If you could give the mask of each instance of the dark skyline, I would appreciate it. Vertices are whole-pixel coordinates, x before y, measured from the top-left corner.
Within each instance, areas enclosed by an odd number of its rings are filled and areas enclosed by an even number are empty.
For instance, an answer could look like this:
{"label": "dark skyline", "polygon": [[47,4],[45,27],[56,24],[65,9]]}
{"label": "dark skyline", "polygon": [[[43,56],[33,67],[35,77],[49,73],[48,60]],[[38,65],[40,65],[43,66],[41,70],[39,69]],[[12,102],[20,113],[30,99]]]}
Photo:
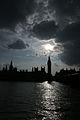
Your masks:
{"label": "dark skyline", "polygon": [[[9,72],[8,73],[10,72],[14,74],[16,72],[21,72],[25,73],[29,72],[44,72],[50,75],[52,75],[52,71],[51,66],[52,68],[50,56],[48,56],[48,60],[46,61],[47,65],[48,66],[41,66],[40,70],[36,65],[36,67],[32,66],[31,71],[29,71],[26,67],[26,70],[22,69],[24,70],[18,70],[17,67],[16,68],[13,64],[13,63],[12,59],[11,61],[8,65],[4,65],[6,66],[1,69],[3,70],[0,70],[0,72],[5,73]],[[47,67],[47,71],[45,71],[45,67]]]}
{"label": "dark skyline", "polygon": [[79,53],[80,49],[80,33],[79,35],[80,29],[80,1],[78,0],[27,0],[5,0],[7,1],[1,0],[0,3],[0,69],[7,64],[8,64],[12,58],[14,62],[18,69],[24,69],[28,68],[30,70],[32,66],[36,67],[37,65],[40,69],[41,66],[46,66],[45,64],[49,55],[51,56],[52,64],[52,74],[53,74],[57,71],[58,71],[62,68],[76,68],[80,67],[80,57]]}

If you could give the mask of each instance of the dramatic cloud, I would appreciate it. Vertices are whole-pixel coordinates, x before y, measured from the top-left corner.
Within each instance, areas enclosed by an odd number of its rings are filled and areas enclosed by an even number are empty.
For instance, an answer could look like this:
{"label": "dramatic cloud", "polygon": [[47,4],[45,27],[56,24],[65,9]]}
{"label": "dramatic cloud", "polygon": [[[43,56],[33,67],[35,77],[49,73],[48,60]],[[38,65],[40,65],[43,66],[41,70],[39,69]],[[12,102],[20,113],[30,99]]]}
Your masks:
{"label": "dramatic cloud", "polygon": [[[22,40],[18,40],[12,44],[8,45],[8,48],[11,49],[26,49],[26,45]],[[27,46],[29,46],[28,43]]]}
{"label": "dramatic cloud", "polygon": [[79,19],[80,17],[80,0],[60,0],[62,1],[58,0],[49,0],[49,11],[53,13],[55,10],[55,17],[56,17],[58,21],[63,22],[67,22],[67,20],[73,21]]}
{"label": "dramatic cloud", "polygon": [[33,30],[34,35],[40,39],[50,39],[55,37],[56,36],[56,32],[57,32],[59,28],[57,24],[56,26],[56,23],[53,21],[44,21],[39,24],[36,24],[33,29],[32,32]]}
{"label": "dramatic cloud", "polygon": [[[52,58],[54,62],[53,64],[56,63],[54,69],[63,66],[64,68],[63,64],[70,65],[76,65],[80,64],[80,56],[79,54],[80,48],[80,5],[80,0],[1,0],[0,3],[0,56],[1,54],[0,65],[4,61],[9,60],[9,55],[11,60],[11,56],[16,56],[16,60],[22,64],[23,63],[27,60],[29,64],[30,67],[31,65],[31,61],[35,60],[35,65],[37,64],[41,65],[40,60],[36,61],[36,58],[42,58],[44,55],[44,59],[47,55],[51,55]],[[41,46],[48,44],[49,44],[53,46],[53,50],[51,51],[46,50],[44,46],[44,48]],[[25,57],[23,62],[22,57]],[[19,56],[22,59],[18,59]],[[31,58],[28,60],[29,56]],[[61,65],[62,66],[59,65],[61,61]]]}
{"label": "dramatic cloud", "polygon": [[26,20],[26,16],[27,16],[33,13],[35,5],[35,4],[34,0],[1,0],[0,3],[0,27],[5,28],[6,27],[7,28],[11,27],[9,28],[14,28],[17,23],[22,22]]}
{"label": "dramatic cloud", "polygon": [[60,55],[61,60],[67,64],[72,65],[76,65],[80,64],[80,54],[79,56],[80,52],[79,54],[80,48],[80,22],[76,23],[74,23],[67,26],[63,31],[59,33],[58,37],[58,41],[62,43],[64,48],[64,52]]}
{"label": "dramatic cloud", "polygon": [[80,22],[76,22],[78,23],[74,23],[70,24],[60,32],[59,30],[58,37],[61,39],[58,39],[62,42],[68,42],[68,41],[72,42],[76,41],[74,42],[79,42],[80,38]]}

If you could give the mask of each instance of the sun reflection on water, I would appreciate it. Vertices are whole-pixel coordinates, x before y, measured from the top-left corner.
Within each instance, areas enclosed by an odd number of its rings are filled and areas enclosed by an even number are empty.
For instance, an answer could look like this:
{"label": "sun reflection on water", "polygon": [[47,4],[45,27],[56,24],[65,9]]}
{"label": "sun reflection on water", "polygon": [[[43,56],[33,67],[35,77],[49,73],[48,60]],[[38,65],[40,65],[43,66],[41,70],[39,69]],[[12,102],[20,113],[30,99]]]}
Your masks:
{"label": "sun reflection on water", "polygon": [[57,100],[57,94],[55,90],[54,89],[53,85],[52,85],[47,82],[43,82],[45,83],[40,84],[40,91],[41,89],[40,94],[42,95],[41,98],[42,96],[41,100],[41,104],[40,102],[41,106],[41,109],[38,110],[38,114],[43,116],[43,119],[42,120],[50,119],[53,120],[53,119],[58,120],[60,118],[61,114],[60,112],[58,115],[57,111],[57,107],[58,109],[60,108],[56,106],[56,101],[54,100]]}
{"label": "sun reflection on water", "polygon": [[65,115],[67,115],[67,118],[70,114],[69,110],[70,106],[71,102],[70,104],[70,99],[68,97],[69,93],[68,95],[69,88],[59,83],[55,82],[52,82],[50,85],[48,82],[44,82],[39,84],[38,83],[38,87],[37,85],[39,91],[38,96],[39,94],[39,100],[40,98],[38,105],[39,103],[38,112],[39,117],[43,118],[40,120],[63,120],[65,119]]}

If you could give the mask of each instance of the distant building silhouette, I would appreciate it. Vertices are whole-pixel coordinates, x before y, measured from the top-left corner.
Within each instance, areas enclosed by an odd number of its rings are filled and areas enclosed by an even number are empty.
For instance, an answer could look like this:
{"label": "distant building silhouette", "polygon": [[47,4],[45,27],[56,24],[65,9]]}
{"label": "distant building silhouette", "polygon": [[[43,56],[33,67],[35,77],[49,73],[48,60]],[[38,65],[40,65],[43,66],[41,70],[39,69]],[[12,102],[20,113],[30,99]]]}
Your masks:
{"label": "distant building silhouette", "polygon": [[45,73],[45,67],[41,67],[41,72]]}
{"label": "distant building silhouette", "polygon": [[6,66],[6,73],[8,71],[7,64]]}
{"label": "distant building silhouette", "polygon": [[13,71],[13,64],[12,59],[9,67],[9,71]]}
{"label": "distant building silhouette", "polygon": [[[42,65],[40,71],[38,67],[32,67],[32,71],[24,70],[17,70],[17,67],[14,67],[13,64],[12,59],[10,64],[8,68],[7,64],[5,67],[4,66],[2,70],[0,70],[0,80],[2,80],[7,81],[5,80],[12,81],[26,81],[31,82],[29,81],[34,82],[39,82],[48,81],[50,84],[53,80],[64,83],[68,85],[75,85],[73,86],[78,85],[80,88],[80,80],[79,82],[80,78],[80,68],[77,72],[75,68],[73,69],[62,69],[58,72],[56,72],[55,76],[52,76],[51,71],[51,60],[49,55],[47,63],[47,73],[46,73],[44,65],[42,68]],[[77,82],[75,81],[78,80]]]}
{"label": "distant building silhouette", "polygon": [[50,74],[51,76],[51,64],[50,55],[48,58],[47,67],[49,76]]}
{"label": "distant building silhouette", "polygon": [[32,66],[32,72],[34,72],[34,68]]}
{"label": "distant building silhouette", "polygon": [[38,72],[38,67],[34,67],[34,72]]}
{"label": "distant building silhouette", "polygon": [[4,72],[5,70],[4,66],[2,71]]}
{"label": "distant building silhouette", "polygon": [[51,61],[49,56],[47,63],[48,69],[48,73],[46,73],[44,65],[42,68],[42,65],[40,71],[38,67],[32,67],[32,71],[24,70],[22,70],[18,71],[16,66],[15,68],[13,65],[12,59],[9,66],[9,67],[8,69],[6,64],[5,68],[4,66],[2,71],[0,71],[0,78],[1,80],[16,81],[30,81],[28,82],[32,81],[33,83],[33,81],[38,82],[42,82],[46,80],[49,82],[50,80],[50,83],[53,79],[53,77],[51,73]]}

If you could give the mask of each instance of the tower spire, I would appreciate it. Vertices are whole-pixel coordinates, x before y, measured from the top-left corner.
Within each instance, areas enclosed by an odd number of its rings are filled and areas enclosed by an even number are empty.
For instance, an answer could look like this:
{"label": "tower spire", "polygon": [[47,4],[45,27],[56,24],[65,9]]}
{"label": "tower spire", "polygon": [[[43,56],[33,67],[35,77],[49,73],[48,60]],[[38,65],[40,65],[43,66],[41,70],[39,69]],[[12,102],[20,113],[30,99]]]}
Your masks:
{"label": "tower spire", "polygon": [[51,75],[51,60],[49,55],[47,64],[48,74]]}
{"label": "tower spire", "polygon": [[9,70],[12,71],[13,69],[13,64],[12,59],[9,67]]}

